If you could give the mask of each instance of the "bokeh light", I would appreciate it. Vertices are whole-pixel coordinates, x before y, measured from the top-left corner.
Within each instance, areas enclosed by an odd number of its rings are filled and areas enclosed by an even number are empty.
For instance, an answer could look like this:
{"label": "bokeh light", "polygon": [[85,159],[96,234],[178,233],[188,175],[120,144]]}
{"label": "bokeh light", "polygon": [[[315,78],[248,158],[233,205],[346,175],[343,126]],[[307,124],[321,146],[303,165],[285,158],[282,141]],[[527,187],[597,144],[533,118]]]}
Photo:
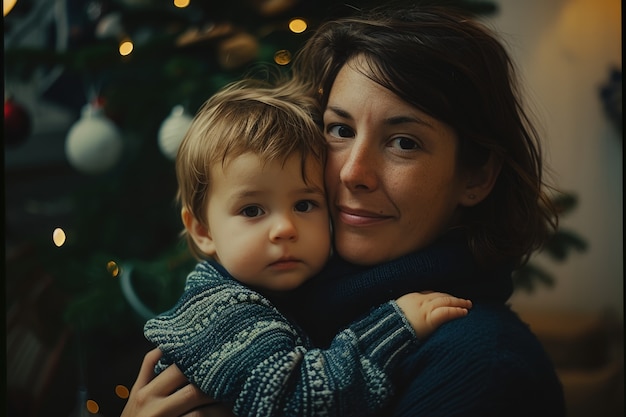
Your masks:
{"label": "bokeh light", "polygon": [[17,2],[17,0],[4,0],[3,3],[3,16],[6,16],[13,8]]}
{"label": "bokeh light", "polygon": [[133,43],[129,40],[125,40],[120,43],[119,50],[120,55],[125,56],[129,55],[133,50]]}
{"label": "bokeh light", "polygon": [[117,385],[115,388],[115,392],[118,397],[123,399],[127,399],[129,396],[129,390],[126,386],[122,385]]}
{"label": "bokeh light", "polygon": [[66,239],[66,235],[63,229],[60,228],[56,228],[53,232],[53,236],[52,234],[54,244],[58,247],[60,247],[65,243]]}
{"label": "bokeh light", "polygon": [[297,18],[293,18],[289,23],[289,28],[292,32],[296,33],[300,33],[304,32],[307,28],[307,23],[303,19]]}
{"label": "bokeh light", "polygon": [[117,263],[116,262],[111,260],[111,261],[108,262],[106,268],[107,268],[107,272],[113,276],[113,277],[117,277],[119,275],[120,271],[120,269]]}
{"label": "bokeh light", "polygon": [[274,60],[277,64],[282,65],[287,65],[291,60],[291,53],[287,50],[278,50],[274,55]]}
{"label": "bokeh light", "polygon": [[87,410],[92,414],[94,414],[98,413],[99,409],[99,406],[97,402],[93,400],[87,400],[86,405]]}
{"label": "bokeh light", "polygon": [[173,2],[175,7],[182,8],[188,7],[190,3],[190,0],[174,0],[174,2]]}

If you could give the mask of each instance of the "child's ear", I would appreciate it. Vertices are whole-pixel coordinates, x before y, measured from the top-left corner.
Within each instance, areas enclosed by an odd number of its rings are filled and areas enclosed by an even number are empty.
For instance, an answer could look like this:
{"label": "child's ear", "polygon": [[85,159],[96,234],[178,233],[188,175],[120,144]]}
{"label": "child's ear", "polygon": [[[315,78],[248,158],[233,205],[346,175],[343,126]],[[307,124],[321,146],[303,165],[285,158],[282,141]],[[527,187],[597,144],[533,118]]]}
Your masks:
{"label": "child's ear", "polygon": [[181,212],[181,217],[184,225],[187,232],[192,238],[197,247],[204,253],[210,256],[214,256],[216,252],[216,249],[208,228],[198,221],[188,209],[183,208]]}
{"label": "child's ear", "polygon": [[472,171],[468,174],[467,179],[466,187],[460,198],[460,205],[469,207],[473,206],[481,202],[489,195],[492,190],[501,171],[502,165],[502,161],[494,156],[492,153],[485,164],[479,168]]}

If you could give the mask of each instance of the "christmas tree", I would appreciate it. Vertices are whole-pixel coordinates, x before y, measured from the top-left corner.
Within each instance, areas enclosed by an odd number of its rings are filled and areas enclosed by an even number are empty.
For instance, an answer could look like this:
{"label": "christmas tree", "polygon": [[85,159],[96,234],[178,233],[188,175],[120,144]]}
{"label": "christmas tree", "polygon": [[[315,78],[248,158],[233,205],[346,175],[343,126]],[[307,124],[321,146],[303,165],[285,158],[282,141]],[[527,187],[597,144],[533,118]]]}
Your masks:
{"label": "christmas tree", "polygon": [[[30,257],[26,265],[12,264],[10,274],[22,274],[30,267],[41,264],[65,293],[71,295],[64,318],[87,330],[109,326],[119,332],[137,324],[120,318],[138,315],[139,323],[151,312],[162,311],[173,304],[181,290],[185,275],[193,262],[178,237],[181,225],[173,199],[176,189],[172,158],[192,115],[207,98],[223,85],[268,64],[288,72],[290,59],[312,30],[325,19],[350,14],[357,8],[372,5],[378,2],[353,1],[348,5],[331,1],[257,0],[220,2],[147,0],[103,1],[68,0],[62,17],[51,21],[48,30],[60,35],[67,34],[63,50],[53,47],[61,40],[52,38],[47,48],[21,48],[14,35],[10,37],[17,46],[5,46],[5,69],[7,76],[27,80],[43,69],[61,68],[59,75],[42,95],[74,110],[78,120],[69,131],[66,149],[69,165],[86,179],[83,186],[70,196],[59,194],[58,198],[70,202],[72,215],[62,224],[53,225],[34,242],[35,263]],[[42,12],[44,2],[21,0],[6,18],[10,26],[12,17]],[[487,2],[459,1],[447,3],[483,14],[495,11],[495,6]],[[62,227],[66,240],[60,248],[52,244],[51,233],[57,227]],[[131,284],[131,293],[124,293],[120,280]],[[128,297],[141,303],[133,306]]]}
{"label": "christmas tree", "polygon": [[[20,207],[9,201],[5,240],[7,248],[6,288],[7,292],[9,413],[13,416],[37,414],[39,410],[52,409],[59,415],[87,411],[119,416],[124,397],[132,383],[143,354],[150,348],[142,342],[142,326],[147,318],[172,306],[183,290],[184,279],[195,263],[178,237],[182,226],[174,199],[176,188],[173,157],[193,114],[208,97],[225,84],[268,65],[288,72],[290,59],[319,23],[380,2],[354,0],[348,3],[325,0],[233,0],[229,1],[169,0],[22,0],[4,3],[5,54],[5,150],[25,146],[40,114],[29,114],[11,90],[17,85],[34,85],[40,98],[70,112],[73,122],[67,127],[63,166],[37,167],[5,172],[9,197],[24,184],[23,177],[35,178],[33,187],[51,187],[45,198],[35,201],[25,199]],[[475,1],[452,1],[456,5],[482,14],[495,11],[493,4]]]}
{"label": "christmas tree", "polygon": [[[176,188],[173,157],[193,114],[207,98],[226,83],[269,66],[288,72],[290,60],[309,35],[324,20],[351,14],[356,9],[387,2],[353,0],[347,3],[324,0],[237,0],[225,1],[145,0],[67,0],[63,2],[19,0],[8,13],[5,1],[5,89],[10,93],[12,83],[42,83],[41,97],[71,111],[75,120],[67,131],[65,172],[71,174],[77,185],[68,189],[59,186],[44,205],[63,209],[40,221],[42,226],[30,235],[7,224],[7,285],[9,298],[17,287],[33,288],[45,275],[46,295],[56,300],[43,313],[44,342],[54,346],[69,330],[80,343],[80,347],[66,349],[69,363],[96,350],[107,350],[113,341],[130,340],[140,332],[145,319],[172,306],[182,291],[185,277],[195,262],[178,236],[182,226],[174,199]],[[5,100],[5,148],[15,147],[27,140],[33,124],[27,112],[19,106],[19,99],[8,96]],[[489,2],[461,0],[442,2],[483,16],[496,12],[496,6]],[[518,276],[519,285],[531,288],[536,278],[550,283],[550,276],[532,267]],[[585,247],[575,234],[555,249],[566,254],[568,247]],[[35,46],[22,42],[33,29],[44,33],[43,42]],[[575,205],[575,200],[564,199],[565,210]],[[20,303],[8,299],[8,310]],[[135,359],[131,374],[140,363]],[[86,382],[79,377],[79,388]],[[111,363],[121,363],[116,356]]]}

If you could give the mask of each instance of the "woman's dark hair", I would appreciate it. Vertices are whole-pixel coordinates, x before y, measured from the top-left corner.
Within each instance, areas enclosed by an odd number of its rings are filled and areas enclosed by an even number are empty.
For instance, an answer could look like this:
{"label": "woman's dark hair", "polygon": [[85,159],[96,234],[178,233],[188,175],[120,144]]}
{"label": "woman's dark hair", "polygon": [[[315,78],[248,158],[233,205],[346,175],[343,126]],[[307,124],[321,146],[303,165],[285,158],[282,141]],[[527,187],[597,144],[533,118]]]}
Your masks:
{"label": "woman's dark hair", "polygon": [[547,240],[557,225],[557,213],[543,189],[541,148],[538,135],[521,103],[514,66],[504,46],[491,31],[468,15],[450,8],[415,6],[401,9],[375,9],[358,16],[329,21],[318,28],[297,55],[292,68],[295,82],[307,84],[311,94],[317,96],[321,106],[325,107],[331,87],[339,70],[356,55],[363,56],[368,65],[364,74],[412,105],[453,128],[459,138],[458,163],[461,169],[479,168],[491,157],[503,165],[491,195],[474,207],[466,208],[462,215],[461,226],[466,229],[469,244],[477,261],[486,266],[493,266],[503,262],[520,265]]}

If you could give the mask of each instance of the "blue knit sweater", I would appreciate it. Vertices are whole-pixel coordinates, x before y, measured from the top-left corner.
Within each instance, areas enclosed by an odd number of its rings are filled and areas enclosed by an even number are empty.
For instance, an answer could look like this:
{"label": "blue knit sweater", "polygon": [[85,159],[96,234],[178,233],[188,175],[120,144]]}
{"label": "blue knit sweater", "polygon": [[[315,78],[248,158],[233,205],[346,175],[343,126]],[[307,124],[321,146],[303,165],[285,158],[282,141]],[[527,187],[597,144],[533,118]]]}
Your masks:
{"label": "blue knit sweater", "polygon": [[418,350],[401,362],[401,374],[395,381],[400,389],[390,405],[378,415],[388,417],[443,416],[510,417],[562,417],[566,415],[562,388],[551,363],[537,340],[526,325],[506,305],[475,303],[468,316],[463,319],[449,322],[440,327]]}
{"label": "blue knit sweater", "polygon": [[385,405],[393,392],[390,375],[418,344],[415,334],[394,301],[385,303],[339,333],[325,350],[312,348],[306,336],[295,327],[261,294],[237,282],[219,264],[202,261],[188,277],[184,293],[172,309],[147,322],[144,329],[146,337],[163,351],[164,357],[157,366],[157,373],[173,362],[196,385],[215,399],[233,403],[233,411],[239,416],[363,416],[370,415]]}

